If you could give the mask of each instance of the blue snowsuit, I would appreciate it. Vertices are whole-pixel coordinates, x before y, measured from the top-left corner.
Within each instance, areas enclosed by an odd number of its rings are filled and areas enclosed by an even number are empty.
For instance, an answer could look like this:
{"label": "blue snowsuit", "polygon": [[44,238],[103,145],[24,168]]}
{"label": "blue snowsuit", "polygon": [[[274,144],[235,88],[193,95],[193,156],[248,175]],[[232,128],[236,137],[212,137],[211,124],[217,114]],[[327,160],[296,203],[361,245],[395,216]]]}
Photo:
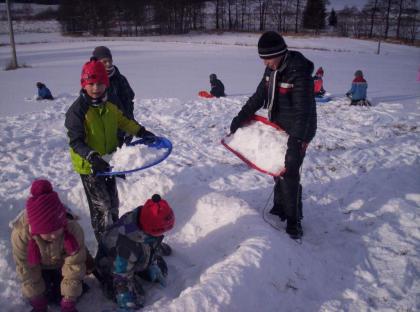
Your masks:
{"label": "blue snowsuit", "polygon": [[43,85],[39,87],[38,88],[38,99],[40,100],[44,99],[53,100],[53,97],[49,89],[44,85]]}

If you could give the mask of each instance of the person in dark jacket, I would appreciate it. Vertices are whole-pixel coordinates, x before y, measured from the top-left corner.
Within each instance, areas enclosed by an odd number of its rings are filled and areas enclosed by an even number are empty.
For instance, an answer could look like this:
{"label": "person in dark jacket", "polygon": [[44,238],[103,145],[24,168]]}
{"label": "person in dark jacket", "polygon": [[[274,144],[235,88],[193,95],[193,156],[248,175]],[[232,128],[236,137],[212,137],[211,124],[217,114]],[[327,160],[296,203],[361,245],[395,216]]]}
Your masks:
{"label": "person in dark jacket", "polygon": [[48,100],[52,100],[54,99],[49,88],[45,87],[47,86],[41,82],[37,82],[36,85],[38,89],[38,93],[37,100],[42,100],[46,99]]}
{"label": "person in dark jacket", "polygon": [[[134,119],[134,105],[133,101],[135,94],[125,76],[121,74],[117,66],[113,65],[113,58],[109,48],[104,46],[98,46],[92,51],[92,56],[96,58],[103,63],[106,69],[110,83],[108,90],[108,95],[114,97],[114,102],[127,118]],[[125,143],[130,143],[133,137],[133,136],[121,130],[118,132],[119,146],[121,146]]]}
{"label": "person in dark jacket", "polygon": [[148,131],[135,120],[127,118],[108,96],[107,89],[110,84],[104,65],[93,57],[90,62],[85,63],[82,70],[81,79],[82,89],[79,96],[66,112],[65,125],[69,139],[71,160],[75,171],[80,174],[87,198],[91,216],[91,221],[97,241],[99,242],[106,228],[118,219],[119,209],[119,201],[115,176],[98,176],[97,173],[109,171],[110,167],[108,162],[112,154],[118,147],[117,131],[119,129],[134,136],[154,140],[155,136],[152,132]]}
{"label": "person in dark jacket", "polygon": [[136,309],[142,307],[144,303],[144,291],[142,285],[144,279],[152,282],[156,282],[165,288],[168,271],[167,266],[158,247],[163,238],[163,234],[173,228],[175,221],[174,213],[168,203],[156,194],[143,205],[125,214],[106,231],[99,245],[99,249],[96,258],[97,276],[101,283],[105,296],[116,301],[119,307],[123,309]]}
{"label": "person in dark jacket", "polygon": [[287,220],[286,232],[293,238],[300,238],[303,234],[301,223],[302,216],[302,188],[300,184],[300,169],[309,143],[315,136],[317,125],[316,107],[314,97],[314,86],[312,77],[313,63],[304,57],[300,52],[288,50],[285,41],[281,35],[273,31],[268,31],[261,36],[258,43],[258,52],[266,67],[263,77],[256,90],[231,123],[230,130],[232,134],[257,111],[263,107],[268,108],[268,117],[270,121],[278,125],[286,131],[289,136],[285,161],[285,172],[283,176],[275,179],[274,196],[274,206],[270,212],[279,216],[282,221]]}
{"label": "person in dark jacket", "polygon": [[215,75],[214,73],[210,75],[210,81],[211,87],[210,94],[217,98],[221,97],[225,97],[225,88],[222,82],[217,78],[216,73]]}

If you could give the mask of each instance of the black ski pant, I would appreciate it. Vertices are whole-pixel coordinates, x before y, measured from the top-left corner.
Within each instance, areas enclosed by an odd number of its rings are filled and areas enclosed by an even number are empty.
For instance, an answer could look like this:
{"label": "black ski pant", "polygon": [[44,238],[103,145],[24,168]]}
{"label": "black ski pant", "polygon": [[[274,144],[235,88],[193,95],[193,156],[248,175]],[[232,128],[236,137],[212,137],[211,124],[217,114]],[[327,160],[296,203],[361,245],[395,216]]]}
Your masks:
{"label": "black ski pant", "polygon": [[107,227],[111,225],[118,220],[119,210],[119,200],[115,177],[107,176],[81,175],[82,183],[84,187],[88,202],[91,218],[91,222],[97,242],[99,243]]}
{"label": "black ski pant", "polygon": [[281,177],[275,178],[274,195],[274,207],[273,209],[281,219],[299,220],[303,218],[302,209],[302,187],[300,184],[300,168],[303,162],[306,150],[306,144],[300,140],[290,137],[287,144],[287,150],[285,158],[285,163],[286,173]]}

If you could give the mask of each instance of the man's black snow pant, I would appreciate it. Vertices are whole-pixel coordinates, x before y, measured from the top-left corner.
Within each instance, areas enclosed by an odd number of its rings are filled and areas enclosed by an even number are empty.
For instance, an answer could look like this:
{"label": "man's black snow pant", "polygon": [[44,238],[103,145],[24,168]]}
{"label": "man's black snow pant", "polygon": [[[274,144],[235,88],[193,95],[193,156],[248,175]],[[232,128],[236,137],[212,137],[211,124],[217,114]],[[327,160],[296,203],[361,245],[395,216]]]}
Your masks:
{"label": "man's black snow pant", "polygon": [[115,177],[87,175],[81,175],[81,179],[84,187],[88,202],[91,218],[91,222],[97,242],[99,243],[107,227],[109,226],[118,220],[119,210],[119,200]]}
{"label": "man's black snow pant", "polygon": [[280,217],[283,221],[286,219],[299,220],[303,218],[302,209],[302,187],[300,184],[300,168],[304,159],[306,150],[306,143],[293,137],[290,137],[287,144],[287,150],[285,158],[285,165],[286,171],[283,176],[275,179],[276,183],[274,189],[274,206],[272,212]]}

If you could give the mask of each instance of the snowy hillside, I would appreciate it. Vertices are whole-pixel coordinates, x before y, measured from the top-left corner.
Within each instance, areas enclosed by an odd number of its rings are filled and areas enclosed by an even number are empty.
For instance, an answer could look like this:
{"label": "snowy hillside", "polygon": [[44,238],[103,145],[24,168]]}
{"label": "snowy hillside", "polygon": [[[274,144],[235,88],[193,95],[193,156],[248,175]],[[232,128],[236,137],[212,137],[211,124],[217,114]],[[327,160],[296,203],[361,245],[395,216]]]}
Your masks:
{"label": "snowy hillside", "polygon": [[[142,311],[413,311],[420,310],[420,230],[419,226],[420,188],[420,83],[416,79],[420,58],[419,48],[383,44],[383,54],[375,56],[375,42],[325,38],[310,39],[286,38],[287,44],[297,48],[325,71],[325,88],[335,97],[332,102],[318,106],[318,133],[308,149],[302,172],[304,215],[304,235],[301,245],[290,239],[284,232],[285,224],[265,213],[271,208],[272,178],[247,167],[220,144],[220,139],[227,134],[231,120],[257,86],[264,69],[254,47],[259,36],[229,34],[225,36],[165,37],[161,43],[155,38],[144,38],[140,41],[70,41],[57,35],[51,35],[54,42],[18,45],[18,59],[31,67],[14,71],[0,71],[0,248],[0,303],[3,311],[29,311],[29,306],[22,299],[11,253],[9,221],[24,208],[31,181],[37,177],[46,177],[51,180],[62,200],[80,216],[89,249],[94,253],[96,244],[90,224],[89,211],[80,178],[71,168],[66,133],[63,125],[65,112],[77,96],[80,70],[95,46],[105,44],[111,48],[115,63],[130,82],[136,94],[135,115],[138,121],[157,134],[168,137],[173,142],[173,152],[166,161],[150,169],[129,175],[125,181],[118,180],[121,214],[141,204],[154,193],[159,193],[174,207],[177,223],[166,239],[175,251],[167,260],[169,267],[168,285],[165,289],[147,284],[147,305]],[[369,84],[368,95],[374,107],[350,107],[343,94],[348,91],[355,69],[362,69]],[[79,302],[79,311],[101,311],[114,305],[103,297],[95,279],[89,275],[87,282],[92,288]],[[209,88],[208,75],[215,72],[226,85],[227,98],[207,100],[197,98],[197,91]],[[36,81],[44,81],[58,98],[52,102],[33,101]],[[3,69],[11,52],[8,46],[0,46],[0,64]],[[27,36],[20,39],[35,42],[37,38]]]}

